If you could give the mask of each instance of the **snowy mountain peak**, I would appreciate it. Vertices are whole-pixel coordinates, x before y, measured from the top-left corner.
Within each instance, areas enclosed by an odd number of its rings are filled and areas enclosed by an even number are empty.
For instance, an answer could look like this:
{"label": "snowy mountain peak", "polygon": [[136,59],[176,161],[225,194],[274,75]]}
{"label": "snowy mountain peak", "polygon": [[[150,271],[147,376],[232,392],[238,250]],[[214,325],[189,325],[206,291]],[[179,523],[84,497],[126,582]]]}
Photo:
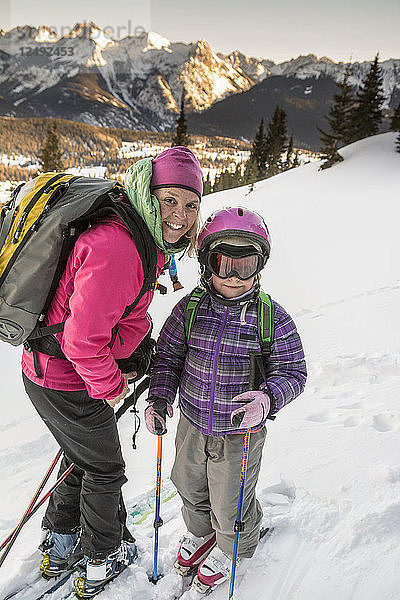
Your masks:
{"label": "snowy mountain peak", "polygon": [[214,53],[211,48],[210,44],[204,39],[201,39],[194,43],[195,53],[199,56],[203,55],[207,56],[214,55]]}
{"label": "snowy mountain peak", "polygon": [[210,68],[216,67],[217,66],[224,62],[212,49],[209,43],[205,39],[201,39],[193,44],[193,56],[195,60],[200,62]]}
{"label": "snowy mountain peak", "polygon": [[249,57],[237,50],[235,50],[228,55],[218,54],[220,58],[230,62],[235,69],[240,69],[252,79],[253,81],[257,83],[261,81],[267,76],[271,74],[271,69],[275,64],[272,60],[257,58],[259,57]]}
{"label": "snowy mountain peak", "polygon": [[100,28],[93,22],[88,23],[86,22],[80,23],[82,22],[77,22],[69,33],[64,36],[71,38],[82,37],[90,37],[94,31],[100,31]]}
{"label": "snowy mountain peak", "polygon": [[[115,126],[166,130],[174,124],[183,88],[185,88],[188,111],[203,111],[218,101],[234,94],[241,94],[272,76],[301,79],[326,77],[335,82],[340,81],[347,66],[345,63],[334,63],[331,59],[310,54],[277,64],[270,60],[247,56],[238,50],[226,55],[214,52],[207,40],[202,39],[188,43],[171,41],[153,30],[115,40],[94,22],[78,22],[64,34],[44,25],[37,28],[28,25],[0,32],[0,92],[6,102],[1,108],[3,115],[56,116],[109,126]],[[381,62],[386,106],[396,103],[400,84],[400,60]],[[356,87],[360,85],[371,63],[352,63],[350,83]],[[97,85],[85,87],[85,94],[74,82],[82,73]],[[249,137],[252,133],[249,126],[248,130],[234,135]],[[241,110],[239,119],[250,110]],[[47,60],[42,60],[44,49]],[[70,100],[77,95],[76,103]],[[42,49],[41,45],[54,47]]]}
{"label": "snowy mountain peak", "polygon": [[328,57],[326,56],[324,56],[322,57],[318,59],[317,58],[318,62],[320,62],[329,63],[334,64],[334,61]]}
{"label": "snowy mountain peak", "polygon": [[44,25],[40,25],[38,29],[37,33],[34,39],[36,43],[37,42],[55,42],[59,40],[60,39],[55,29],[49,27]]}
{"label": "snowy mountain peak", "polygon": [[34,40],[37,34],[38,29],[33,26],[25,25],[23,26],[18,26],[8,31],[2,30],[2,34],[7,40],[11,42],[29,40],[29,39]]}
{"label": "snowy mountain peak", "polygon": [[145,37],[146,44],[143,50],[144,52],[151,49],[156,49],[160,50],[169,48],[171,43],[168,39],[155,32],[151,31],[144,34],[144,39]]}
{"label": "snowy mountain peak", "polygon": [[70,32],[66,33],[63,37],[65,39],[89,39],[93,40],[96,44],[102,48],[104,48],[109,45],[113,45],[115,43],[113,39],[102,29],[94,22],[86,23],[88,22],[77,22],[73,27]]}

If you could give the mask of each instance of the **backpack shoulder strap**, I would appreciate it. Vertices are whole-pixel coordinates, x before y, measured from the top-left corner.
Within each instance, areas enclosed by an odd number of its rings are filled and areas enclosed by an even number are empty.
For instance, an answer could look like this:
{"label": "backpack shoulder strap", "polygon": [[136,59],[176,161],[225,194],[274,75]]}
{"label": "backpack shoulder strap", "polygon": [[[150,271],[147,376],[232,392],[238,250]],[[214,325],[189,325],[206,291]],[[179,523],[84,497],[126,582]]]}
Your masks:
{"label": "backpack shoulder strap", "polygon": [[[145,222],[135,209],[129,204],[121,201],[117,201],[112,209],[123,221],[127,226],[135,242],[142,264],[144,276],[143,284],[137,296],[131,305],[127,306],[121,318],[123,318],[129,315],[134,309],[144,294],[153,289],[157,278],[157,250],[155,242]],[[114,193],[119,194],[123,191],[116,186]]]}
{"label": "backpack shoulder strap", "polygon": [[263,354],[268,355],[271,353],[271,347],[274,337],[274,315],[273,304],[270,296],[260,289],[259,293],[258,310],[258,331],[259,339]]}
{"label": "backpack shoulder strap", "polygon": [[[120,217],[128,228],[135,242],[142,265],[144,276],[143,284],[137,296],[131,305],[127,306],[121,318],[128,316],[134,309],[144,294],[148,291],[152,289],[156,280],[157,271],[157,249],[153,238],[147,226],[143,220],[133,207],[126,205],[115,197],[122,192],[117,184],[115,189],[108,194],[111,201],[103,203],[103,208],[95,212],[96,216],[105,215],[114,213]],[[49,326],[42,326],[38,325],[28,338],[28,343],[30,347],[46,354],[60,358],[65,358],[59,345],[57,340],[53,336],[54,333],[61,333],[64,329],[64,323],[60,323]],[[74,234],[67,256],[77,238]],[[51,300],[52,293],[48,296]]]}
{"label": "backpack shoulder strap", "polygon": [[206,294],[206,290],[200,287],[196,287],[192,292],[189,299],[185,309],[185,331],[187,344],[189,341],[191,332],[194,320],[196,319],[197,312],[201,302],[204,298]]}
{"label": "backpack shoulder strap", "polygon": [[[274,307],[271,297],[263,291],[259,290],[258,313],[258,331],[259,339],[262,351],[254,355],[255,365],[254,369],[257,369],[261,378],[259,381],[267,383],[267,378],[266,359],[271,353],[271,348],[274,338]],[[271,414],[275,405],[273,397],[267,385],[266,391],[267,390],[271,403],[270,414],[266,417],[271,420],[275,420],[276,416]]]}

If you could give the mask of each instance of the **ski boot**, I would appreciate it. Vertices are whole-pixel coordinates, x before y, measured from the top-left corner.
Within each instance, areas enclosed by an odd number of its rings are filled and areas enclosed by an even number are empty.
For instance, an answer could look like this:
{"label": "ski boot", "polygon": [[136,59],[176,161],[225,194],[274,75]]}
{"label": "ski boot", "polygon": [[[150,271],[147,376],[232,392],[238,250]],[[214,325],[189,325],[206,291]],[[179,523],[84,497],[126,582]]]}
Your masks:
{"label": "ski boot", "polygon": [[80,541],[80,534],[76,532],[65,534],[56,533],[49,530],[43,530],[44,538],[38,548],[42,551],[42,560],[40,566],[40,570],[44,579],[50,579],[61,575],[72,568],[78,562],[83,558],[83,554]]}
{"label": "ski boot", "polygon": [[203,537],[196,537],[188,531],[181,539],[177,559],[174,565],[175,572],[184,577],[189,575],[209,553],[215,545],[216,541],[215,533],[213,533]]}
{"label": "ski boot", "polygon": [[232,558],[224,553],[216,546],[215,546],[208,556],[200,563],[197,574],[193,581],[192,586],[198,593],[207,595],[218,585],[222,584],[230,578],[231,574],[231,568]]}
{"label": "ski boot", "polygon": [[133,563],[137,556],[137,549],[134,542],[130,542],[122,541],[120,548],[108,555],[106,559],[98,560],[86,559],[86,568],[81,575],[76,578],[74,582],[74,590],[77,598],[91,598],[100,593],[109,582],[115,578],[128,566]]}

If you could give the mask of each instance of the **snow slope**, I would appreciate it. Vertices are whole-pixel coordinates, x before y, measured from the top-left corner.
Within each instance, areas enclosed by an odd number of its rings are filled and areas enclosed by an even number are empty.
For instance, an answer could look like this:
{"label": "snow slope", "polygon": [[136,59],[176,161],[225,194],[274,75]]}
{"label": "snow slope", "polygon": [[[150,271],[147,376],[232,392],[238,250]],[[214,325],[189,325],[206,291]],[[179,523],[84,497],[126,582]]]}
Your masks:
{"label": "snow slope", "polygon": [[[400,281],[397,235],[399,218],[400,156],[394,152],[394,133],[363,140],[343,149],[345,162],[321,173],[316,162],[259,183],[250,195],[247,187],[208,196],[204,201],[203,214],[225,205],[245,204],[263,213],[270,226],[273,242],[272,256],[263,276],[263,286],[295,317],[308,357],[309,379],[305,394],[283,410],[269,428],[259,483],[259,495],[267,522],[275,526],[274,534],[261,543],[252,562],[238,582],[236,600],[380,600],[400,599],[399,545],[400,527],[400,414],[398,406],[400,385],[400,316]],[[99,600],[171,600],[180,589],[180,579],[170,571],[183,525],[179,510],[180,502],[166,478],[162,514],[165,524],[160,531],[160,567],[166,576],[155,587],[146,580],[152,566],[152,524],[151,503],[154,481],[156,441],[141,427],[138,451],[130,448],[131,420],[128,414],[119,422],[129,478],[123,492],[132,511],[142,513],[131,520],[140,551],[140,560],[99,596]],[[22,391],[18,365],[18,350],[2,346],[0,350],[2,423],[0,427],[0,469],[3,493],[0,502],[0,538],[4,537],[17,521],[57,448]],[[14,587],[19,571],[28,572],[40,555],[34,551],[38,536],[40,517],[35,517],[24,530],[0,574],[0,599]],[[158,329],[183,292],[157,297],[151,309]],[[167,478],[172,464],[175,417],[164,440],[163,476]],[[179,262],[180,276],[187,292],[196,282],[197,267],[194,261]],[[226,587],[213,593],[215,600],[228,598]],[[193,600],[199,596],[189,590],[182,598]],[[61,591],[51,598],[62,598]]]}

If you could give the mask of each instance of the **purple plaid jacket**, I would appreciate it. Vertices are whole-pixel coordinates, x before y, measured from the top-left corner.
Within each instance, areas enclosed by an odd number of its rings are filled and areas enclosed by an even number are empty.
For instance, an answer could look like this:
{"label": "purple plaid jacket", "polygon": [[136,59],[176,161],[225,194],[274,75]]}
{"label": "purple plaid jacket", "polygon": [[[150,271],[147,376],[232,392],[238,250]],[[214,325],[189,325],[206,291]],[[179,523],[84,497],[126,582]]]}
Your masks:
{"label": "purple plaid jacket", "polygon": [[[190,295],[184,297],[174,308],[163,327],[158,340],[155,360],[151,373],[149,401],[162,397],[172,404],[179,388],[179,406],[182,413],[198,430],[207,435],[220,436],[241,431],[231,425],[230,415],[239,405],[232,402],[232,398],[248,389],[250,360],[249,352],[260,351],[257,323],[257,295],[253,292],[242,301],[232,306],[226,306],[208,294],[200,304],[192,329],[188,346],[185,331],[185,311]],[[263,382],[259,387],[268,393],[275,413],[298,396],[304,389],[307,374],[303,348],[293,320],[277,302],[273,301],[275,330],[270,357],[266,359],[267,383]]]}

